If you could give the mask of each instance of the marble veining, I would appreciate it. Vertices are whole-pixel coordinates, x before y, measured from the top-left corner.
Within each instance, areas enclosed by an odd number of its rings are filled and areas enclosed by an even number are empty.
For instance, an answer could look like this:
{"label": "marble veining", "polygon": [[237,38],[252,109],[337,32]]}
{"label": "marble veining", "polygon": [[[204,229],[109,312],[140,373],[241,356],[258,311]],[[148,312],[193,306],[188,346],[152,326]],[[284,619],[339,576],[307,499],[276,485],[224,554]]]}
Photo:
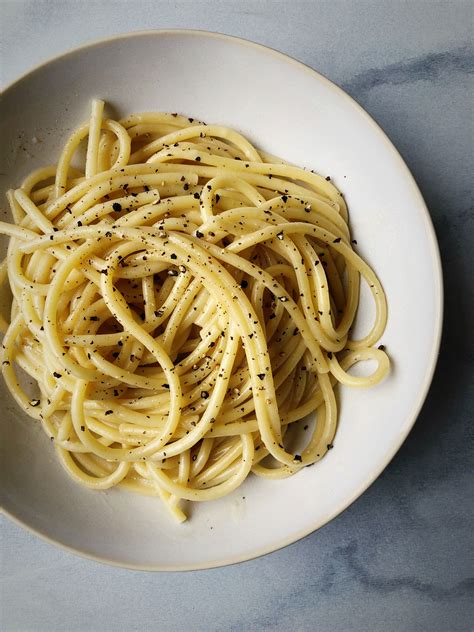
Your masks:
{"label": "marble veining", "polygon": [[356,75],[348,81],[343,82],[341,87],[351,94],[360,95],[382,85],[398,85],[420,81],[439,81],[443,74],[462,73],[474,73],[474,52],[472,48],[466,46],[456,49],[428,54],[405,61],[376,68],[370,68]]}
{"label": "marble veining", "polygon": [[359,547],[357,541],[353,540],[346,545],[335,550],[335,557],[342,560],[350,574],[368,590],[381,594],[385,594],[403,590],[407,588],[415,592],[421,593],[434,601],[450,599],[474,594],[474,578],[467,578],[450,587],[438,585],[432,582],[427,582],[411,576],[399,575],[388,577],[373,574],[361,561],[358,556]]}

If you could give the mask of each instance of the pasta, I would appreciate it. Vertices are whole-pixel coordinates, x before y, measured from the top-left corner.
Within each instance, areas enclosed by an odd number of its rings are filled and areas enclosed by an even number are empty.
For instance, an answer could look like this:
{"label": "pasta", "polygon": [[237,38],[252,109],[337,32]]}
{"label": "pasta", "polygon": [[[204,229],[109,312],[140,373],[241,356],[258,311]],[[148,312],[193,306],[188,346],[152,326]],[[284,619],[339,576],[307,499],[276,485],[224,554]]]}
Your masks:
{"label": "pasta", "polygon": [[[60,462],[76,482],[101,491],[115,486],[158,497],[179,521],[186,519],[181,500],[204,501],[220,498],[239,487],[250,473],[271,479],[285,478],[320,460],[332,446],[337,426],[336,385],[368,387],[386,377],[390,363],[382,346],[376,346],[387,322],[386,298],[377,276],[353,248],[344,198],[329,179],[291,165],[259,151],[237,131],[174,114],[156,113],[135,114],[118,121],[104,118],[104,102],[94,100],[90,120],[71,134],[56,164],[35,171],[7,195],[14,223],[0,222],[0,232],[10,237],[7,255],[0,269],[1,282],[8,280],[13,297],[10,322],[3,322],[2,371],[7,387],[20,407],[32,418],[39,421],[51,439]],[[358,341],[350,337],[358,306],[361,276],[369,286],[377,312],[370,332]],[[373,359],[377,368],[366,378],[348,372],[355,363]],[[21,373],[30,375],[38,389],[33,396],[22,387]],[[301,451],[290,449],[296,432],[307,439]],[[316,417],[317,423],[301,425],[308,416]],[[81,164],[81,144],[88,146]]]}

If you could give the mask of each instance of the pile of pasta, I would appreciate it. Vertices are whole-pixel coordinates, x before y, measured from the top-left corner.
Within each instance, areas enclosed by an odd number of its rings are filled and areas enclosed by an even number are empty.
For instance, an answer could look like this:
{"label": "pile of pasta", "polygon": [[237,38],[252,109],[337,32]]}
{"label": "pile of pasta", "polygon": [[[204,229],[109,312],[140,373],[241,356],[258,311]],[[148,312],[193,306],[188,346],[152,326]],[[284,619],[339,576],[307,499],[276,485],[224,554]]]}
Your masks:
{"label": "pile of pasta", "polygon": [[[159,497],[178,520],[186,519],[181,500],[204,501],[219,498],[238,488],[251,473],[271,479],[287,477],[320,460],[332,446],[337,426],[336,384],[366,388],[382,380],[389,370],[388,356],[376,345],[385,328],[387,313],[385,296],[378,278],[353,248],[344,198],[329,179],[264,154],[234,130],[174,114],[141,112],[117,121],[104,117],[104,102],[94,100],[90,120],[70,135],[56,165],[37,170],[7,196],[15,223],[0,222],[0,232],[10,237],[7,255],[1,269],[3,281],[8,280],[13,296],[10,323],[3,322],[2,372],[8,388],[20,407],[32,418],[40,422],[53,443],[60,462],[77,482],[99,491],[115,486]],[[350,335],[358,307],[361,276],[369,286],[375,305],[375,319],[369,334],[356,341]],[[376,369],[369,377],[358,377],[348,372],[351,366],[362,360],[376,360]],[[288,448],[296,427],[306,443],[298,454]],[[26,372],[38,387],[34,398],[23,389],[21,375]],[[312,416],[317,423],[296,424]],[[80,152],[86,146],[81,168]]]}

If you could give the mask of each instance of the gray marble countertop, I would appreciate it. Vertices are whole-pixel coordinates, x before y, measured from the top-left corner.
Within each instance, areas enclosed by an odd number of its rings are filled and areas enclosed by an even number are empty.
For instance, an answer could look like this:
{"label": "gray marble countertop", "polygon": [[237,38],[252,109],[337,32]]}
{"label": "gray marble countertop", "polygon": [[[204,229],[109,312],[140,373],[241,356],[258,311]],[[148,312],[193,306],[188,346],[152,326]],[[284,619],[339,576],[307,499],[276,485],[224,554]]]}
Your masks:
{"label": "gray marble countertop", "polygon": [[419,0],[280,2],[275,1],[171,2],[91,0],[84,2],[3,0],[0,4],[2,81],[4,85],[35,64],[81,43],[120,32],[154,28],[198,28],[236,34],[282,50],[322,72],[349,92],[379,122],[401,152],[422,190],[436,227],[444,265],[446,297],[445,327],[440,358],[431,392],[412,433],[387,470],[357,502],[326,527],[290,547],[260,559],[224,569],[183,574],[155,574],[114,569],[81,559],[47,544],[4,519],[2,523],[2,629],[9,631],[115,631],[144,630],[209,632],[258,630],[335,632],[360,631],[452,632],[473,630],[472,501],[472,371],[473,265],[472,182],[473,156],[472,77],[474,62],[472,42],[473,8],[472,2]]}

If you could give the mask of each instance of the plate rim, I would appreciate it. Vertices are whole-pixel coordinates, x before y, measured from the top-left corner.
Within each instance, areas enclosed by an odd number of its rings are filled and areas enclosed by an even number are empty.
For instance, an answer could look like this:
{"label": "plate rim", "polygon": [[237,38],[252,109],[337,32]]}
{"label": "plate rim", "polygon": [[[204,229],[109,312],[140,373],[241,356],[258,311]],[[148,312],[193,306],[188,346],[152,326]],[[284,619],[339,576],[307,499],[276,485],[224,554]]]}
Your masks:
{"label": "plate rim", "polygon": [[1,97],[34,74],[53,63],[83,51],[92,49],[113,41],[152,36],[156,37],[173,35],[188,36],[202,36],[220,40],[225,42],[230,40],[273,56],[284,62],[289,63],[310,74],[327,88],[335,92],[359,112],[382,140],[397,161],[400,170],[405,176],[419,204],[419,212],[422,217],[430,249],[434,278],[434,296],[435,300],[434,333],[431,350],[425,370],[423,382],[411,413],[407,416],[398,440],[384,456],[382,465],[368,475],[365,481],[343,502],[322,521],[305,528],[281,540],[276,544],[271,544],[255,551],[212,562],[174,565],[164,564],[152,565],[134,564],[103,557],[61,542],[39,529],[28,524],[3,507],[0,507],[1,513],[14,523],[56,547],[83,558],[111,566],[135,571],[168,572],[198,571],[228,566],[255,559],[280,550],[304,538],[322,528],[347,509],[376,481],[398,452],[414,426],[429,392],[437,364],[440,349],[443,325],[444,307],[444,292],[441,256],[435,230],[427,205],[411,172],[400,153],[383,129],[367,111],[351,96],[323,74],[304,63],[274,48],[234,35],[202,29],[150,29],[120,33],[91,41],[50,57],[27,70],[0,90]]}

